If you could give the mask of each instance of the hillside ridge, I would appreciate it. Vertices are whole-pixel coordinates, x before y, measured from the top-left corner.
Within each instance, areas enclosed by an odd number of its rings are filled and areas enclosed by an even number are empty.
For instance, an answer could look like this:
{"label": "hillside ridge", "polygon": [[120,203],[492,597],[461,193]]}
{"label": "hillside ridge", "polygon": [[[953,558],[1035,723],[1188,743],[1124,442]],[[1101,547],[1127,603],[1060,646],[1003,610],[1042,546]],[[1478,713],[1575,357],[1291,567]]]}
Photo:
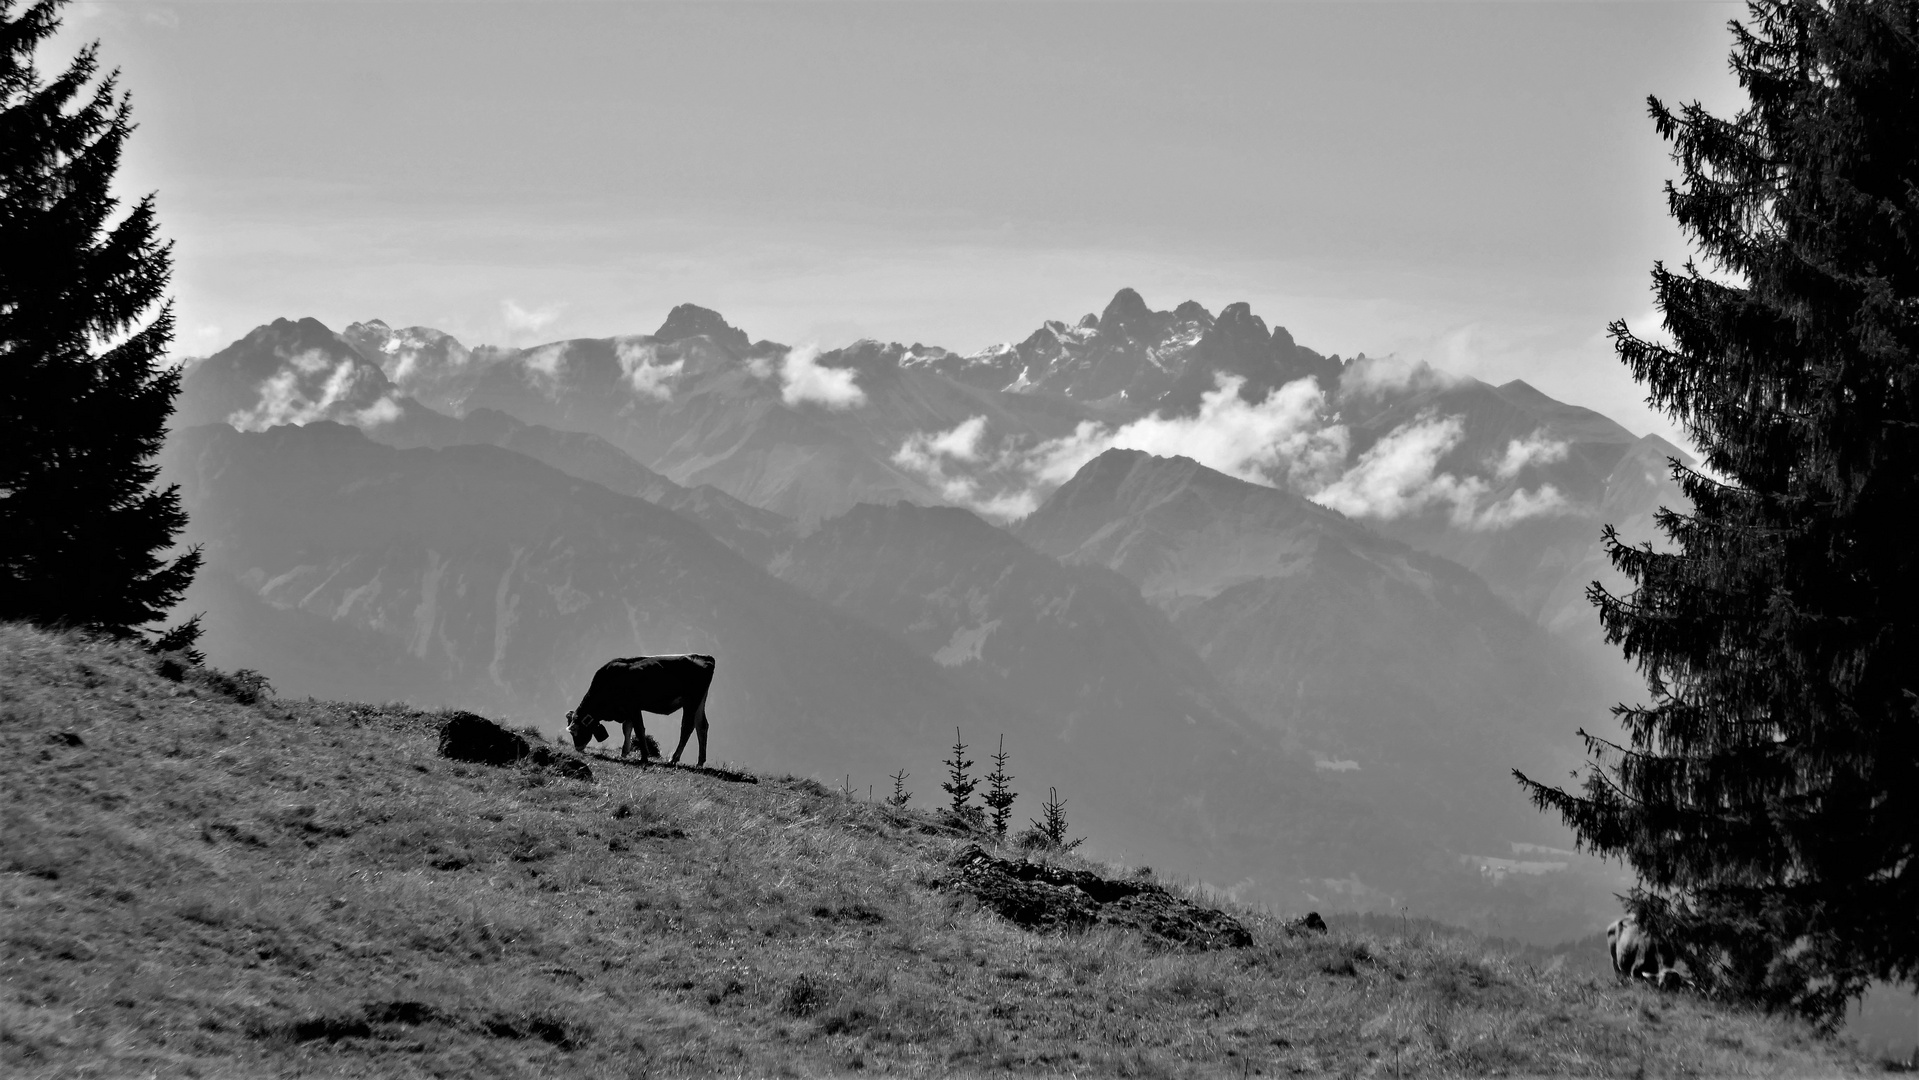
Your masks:
{"label": "hillside ridge", "polygon": [[1305,1073],[1841,1075],[1858,1063],[1797,1025],[1563,969],[1537,969],[1463,940],[1344,931],[1295,935],[1276,913],[1237,910],[1252,944],[1195,954],[1156,946],[1126,928],[1029,933],[943,886],[966,841],[922,814],[896,812],[802,778],[762,775],[756,785],[594,756],[592,781],[449,761],[437,753],[438,714],[413,708],[258,697],[259,685],[101,640],[0,625],[0,1066],[8,1075],[403,1076],[994,1074],[1260,1075]]}

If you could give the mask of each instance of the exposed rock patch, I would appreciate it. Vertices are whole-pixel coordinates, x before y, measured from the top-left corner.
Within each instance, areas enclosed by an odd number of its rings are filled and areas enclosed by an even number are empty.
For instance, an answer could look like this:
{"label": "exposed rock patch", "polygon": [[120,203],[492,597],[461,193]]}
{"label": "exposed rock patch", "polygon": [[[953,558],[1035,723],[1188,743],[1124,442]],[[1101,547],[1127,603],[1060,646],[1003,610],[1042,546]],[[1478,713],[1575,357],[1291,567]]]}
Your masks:
{"label": "exposed rock patch", "polygon": [[1154,882],[1140,878],[1112,881],[1093,872],[998,858],[971,844],[950,861],[953,872],[946,887],[975,896],[981,903],[1017,925],[1043,932],[1085,929],[1097,923],[1133,928],[1155,942],[1192,951],[1251,946],[1252,935],[1233,917],[1171,894]]}
{"label": "exposed rock patch", "polygon": [[467,712],[453,712],[440,728],[439,753],[451,759],[495,766],[522,764],[549,770],[566,778],[592,781],[592,771],[584,762],[545,745],[532,743],[522,736],[478,715]]}

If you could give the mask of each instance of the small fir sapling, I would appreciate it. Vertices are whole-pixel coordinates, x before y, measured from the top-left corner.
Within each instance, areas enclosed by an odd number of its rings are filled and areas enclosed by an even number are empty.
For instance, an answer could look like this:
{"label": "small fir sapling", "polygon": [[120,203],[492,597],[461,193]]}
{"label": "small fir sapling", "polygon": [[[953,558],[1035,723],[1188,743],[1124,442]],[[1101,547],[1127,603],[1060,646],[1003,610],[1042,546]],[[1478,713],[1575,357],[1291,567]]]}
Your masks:
{"label": "small fir sapling", "polygon": [[896,809],[903,809],[911,800],[912,794],[905,786],[905,781],[910,774],[903,769],[892,775],[893,785],[893,791],[886,801],[887,805]]}
{"label": "small fir sapling", "polygon": [[969,829],[981,829],[986,821],[983,808],[971,804],[971,798],[979,783],[969,775],[974,762],[965,757],[966,747],[956,727],[956,740],[952,750],[952,757],[943,762],[949,770],[949,779],[940,786],[951,797],[947,815],[956,824]]}
{"label": "small fir sapling", "polygon": [[1068,826],[1064,811],[1065,801],[1058,796],[1056,788],[1049,787],[1049,800],[1042,805],[1042,820],[1032,820],[1033,831],[1048,849],[1071,852],[1084,842],[1084,838],[1077,838],[1069,841],[1066,837]]}
{"label": "small fir sapling", "polygon": [[1008,820],[1010,816],[1010,809],[1017,796],[1009,787],[1012,777],[1006,773],[1005,766],[1009,756],[1004,749],[1004,738],[1003,733],[1000,737],[999,751],[991,757],[995,768],[986,778],[989,788],[982,801],[991,809],[990,824],[997,840],[1002,843],[1006,840]]}

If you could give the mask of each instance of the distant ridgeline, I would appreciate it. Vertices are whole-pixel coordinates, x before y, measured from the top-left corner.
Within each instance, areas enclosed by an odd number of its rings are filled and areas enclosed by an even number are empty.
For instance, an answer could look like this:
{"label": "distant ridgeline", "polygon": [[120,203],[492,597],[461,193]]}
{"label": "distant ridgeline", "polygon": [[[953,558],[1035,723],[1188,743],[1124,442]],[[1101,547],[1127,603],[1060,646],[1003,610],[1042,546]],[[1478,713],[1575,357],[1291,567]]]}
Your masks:
{"label": "distant ridgeline", "polygon": [[955,725],[977,746],[1005,733],[1025,807],[1043,779],[1071,793],[1094,850],[1129,856],[1258,901],[1366,911],[1412,910],[1511,937],[1547,942],[1590,934],[1612,916],[1619,872],[1572,853],[1566,832],[1533,811],[1507,777],[1514,766],[1544,775],[1576,764],[1575,728],[1606,729],[1608,705],[1637,691],[1580,595],[1589,580],[1613,580],[1597,542],[1602,523],[1651,540],[1651,514],[1680,500],[1664,474],[1675,448],[1517,382],[1497,387],[1386,358],[1321,356],[1239,304],[1156,311],[1124,289],[1101,311],[977,353],[866,340],[825,352],[752,339],[713,311],[681,304],[654,334],[475,349],[431,328],[276,320],[190,368],[164,460],[208,559],[187,608],[204,611],[213,662],[261,671],[286,693],[455,705],[556,729],[609,656],[698,651],[723,657],[709,707],[715,757],[871,785],[902,768],[927,792]]}

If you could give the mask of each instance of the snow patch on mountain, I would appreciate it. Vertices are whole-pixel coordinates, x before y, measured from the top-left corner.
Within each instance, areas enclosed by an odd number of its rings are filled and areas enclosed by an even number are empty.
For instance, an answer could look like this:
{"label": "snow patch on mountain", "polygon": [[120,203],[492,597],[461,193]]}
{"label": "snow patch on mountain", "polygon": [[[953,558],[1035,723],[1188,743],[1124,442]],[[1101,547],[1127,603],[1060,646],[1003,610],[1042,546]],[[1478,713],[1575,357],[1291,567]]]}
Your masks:
{"label": "snow patch on mountain", "polygon": [[981,651],[986,640],[1001,624],[1001,620],[987,620],[978,626],[956,628],[949,642],[933,653],[933,659],[943,667],[954,668],[969,662],[978,662],[981,658]]}

